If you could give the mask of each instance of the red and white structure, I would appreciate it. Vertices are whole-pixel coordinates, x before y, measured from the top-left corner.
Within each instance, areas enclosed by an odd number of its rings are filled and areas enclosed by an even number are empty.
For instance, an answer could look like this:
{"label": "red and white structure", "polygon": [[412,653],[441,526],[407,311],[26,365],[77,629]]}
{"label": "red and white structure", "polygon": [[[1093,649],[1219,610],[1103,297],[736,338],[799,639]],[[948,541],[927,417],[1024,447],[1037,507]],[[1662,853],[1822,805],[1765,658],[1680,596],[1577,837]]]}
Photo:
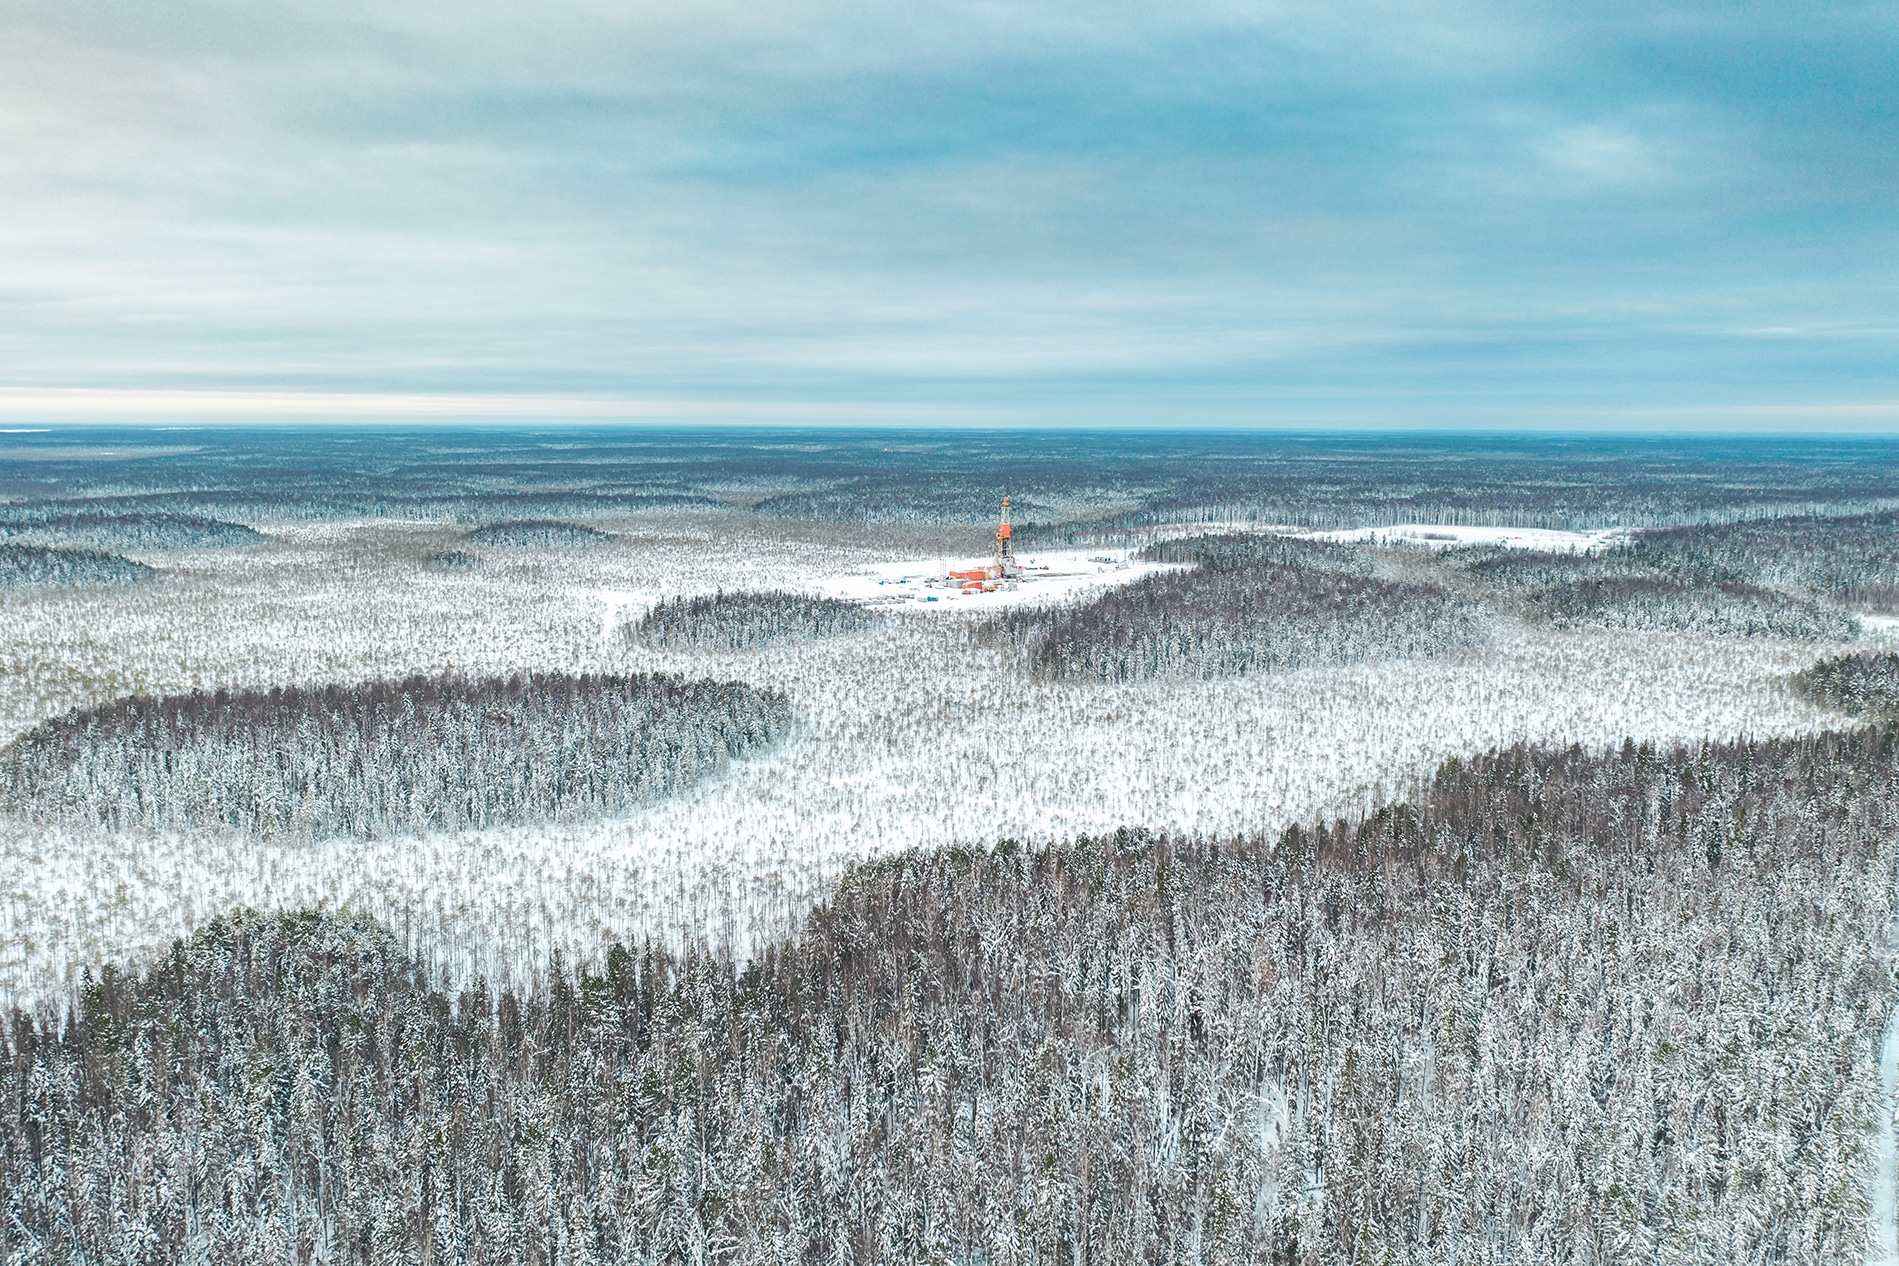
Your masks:
{"label": "red and white structure", "polygon": [[997,531],[994,561],[985,567],[949,572],[951,581],[958,582],[963,592],[994,592],[1004,581],[1015,581],[1020,577],[1022,569],[1013,552],[1009,505],[1009,498],[1005,495],[1002,500],[1000,524]]}

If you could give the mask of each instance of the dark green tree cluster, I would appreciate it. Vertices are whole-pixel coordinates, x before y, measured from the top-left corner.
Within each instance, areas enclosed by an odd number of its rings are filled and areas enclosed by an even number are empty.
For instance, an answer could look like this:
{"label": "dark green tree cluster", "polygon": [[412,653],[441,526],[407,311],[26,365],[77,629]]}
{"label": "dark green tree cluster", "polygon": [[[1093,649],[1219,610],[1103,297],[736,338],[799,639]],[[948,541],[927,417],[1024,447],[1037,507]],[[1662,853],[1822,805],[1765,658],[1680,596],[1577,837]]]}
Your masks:
{"label": "dark green tree cluster", "polygon": [[635,642],[666,649],[690,648],[740,650],[784,639],[820,638],[856,632],[872,627],[878,617],[858,603],[833,598],[781,591],[722,592],[662,600],[627,628],[627,636]]}
{"label": "dark green tree cluster", "polygon": [[1460,551],[1450,560],[1477,581],[1520,598],[1527,616],[1563,627],[1589,626],[1622,629],[1650,629],[1797,640],[1849,640],[1859,635],[1861,625],[1853,613],[1799,594],[1768,588],[1692,564],[1686,559],[1638,543],[1594,553],[1541,553],[1498,548]]}
{"label": "dark green tree cluster", "polygon": [[1124,681],[1160,678],[1209,678],[1278,672],[1323,665],[1428,655],[1483,643],[1488,629],[1476,606],[1434,585],[1378,578],[1361,551],[1275,536],[1234,536],[1173,543],[1151,551],[1158,561],[1192,563],[1191,569],[1151,575],[1074,607],[1021,607],[990,620],[985,632],[1021,646],[1034,672],[1052,678]]}
{"label": "dark green tree cluster", "polygon": [[1744,637],[1771,637],[1802,641],[1854,639],[1860,632],[1860,622],[1852,614],[1770,590],[1733,582],[1694,583],[1666,577],[1613,579],[1586,579],[1538,590],[1529,595],[1529,612],[1560,627],[1591,626],[1620,629],[1656,629]]}
{"label": "dark green tree cluster", "polygon": [[1128,833],[1047,850],[909,855],[860,867],[802,930],[740,966],[720,954],[613,951],[598,974],[558,972],[529,994],[444,993],[376,927],[313,915],[220,921],[139,974],[99,976],[59,1023],[15,1014],[0,1053],[0,1257],[52,1261],[820,1262],[1779,1263],[1857,1260],[1864,1248],[1878,1034],[1894,1002],[1892,927],[1899,735],[1879,730],[1668,751],[1510,751],[1443,769],[1413,803],[1272,839],[1172,841]]}
{"label": "dark green tree cluster", "polygon": [[1796,690],[1821,706],[1848,714],[1887,721],[1899,720],[1899,655],[1892,652],[1863,652],[1823,660],[1796,675],[1792,681]]}
{"label": "dark green tree cluster", "polygon": [[111,512],[69,509],[59,502],[28,503],[0,507],[0,540],[111,551],[134,550],[214,549],[256,544],[265,538],[247,526],[197,515],[145,511]]}
{"label": "dark green tree cluster", "polygon": [[1632,549],[1637,558],[1677,573],[1769,587],[1798,595],[1885,611],[1899,611],[1899,511],[1887,510],[1862,515],[1802,515],[1643,531],[1636,536]]}
{"label": "dark green tree cluster", "polygon": [[1160,542],[1142,549],[1137,556],[1146,561],[1185,565],[1215,571],[1232,571],[1255,567],[1285,567],[1370,577],[1377,571],[1376,561],[1364,548],[1324,540],[1268,532],[1197,536]]}
{"label": "dark green tree cluster", "polygon": [[134,583],[148,579],[157,574],[153,568],[117,555],[93,550],[50,547],[13,543],[0,543],[0,589],[54,587],[78,585]]}
{"label": "dark green tree cluster", "polygon": [[42,819],[119,828],[224,825],[263,835],[309,839],[472,828],[601,815],[667,796],[784,736],[791,722],[786,697],[739,684],[649,676],[620,677],[534,673],[500,680],[416,676],[397,682],[130,698],[47,721],[0,751],[0,793],[11,806]]}
{"label": "dark green tree cluster", "polygon": [[553,520],[514,520],[485,525],[467,533],[463,539],[474,545],[525,548],[571,547],[598,544],[612,539],[610,534],[583,525]]}

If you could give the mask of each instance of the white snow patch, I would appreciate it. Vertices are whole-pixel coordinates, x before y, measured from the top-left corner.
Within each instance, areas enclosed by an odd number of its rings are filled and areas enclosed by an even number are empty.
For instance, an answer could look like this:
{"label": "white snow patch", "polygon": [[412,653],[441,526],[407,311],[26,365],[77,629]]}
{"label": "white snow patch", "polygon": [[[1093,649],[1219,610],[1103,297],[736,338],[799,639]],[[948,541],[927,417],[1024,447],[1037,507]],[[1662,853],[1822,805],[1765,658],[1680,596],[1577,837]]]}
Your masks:
{"label": "white snow patch", "polygon": [[1181,565],[1143,561],[1132,556],[1132,550],[1094,550],[1042,552],[1021,557],[1022,576],[989,592],[961,591],[949,573],[979,568],[993,561],[993,556],[894,561],[872,564],[844,574],[814,579],[807,587],[824,595],[854,600],[873,606],[895,607],[928,613],[983,610],[1004,606],[1077,600],[1091,592],[1128,583],[1162,571],[1181,569]]}
{"label": "white snow patch", "polygon": [[1307,538],[1345,543],[1367,543],[1376,545],[1407,544],[1441,550],[1461,546],[1488,546],[1551,553],[1593,553],[1628,541],[1628,533],[1621,529],[1580,532],[1531,528],[1409,524],[1401,525],[1297,533]]}
{"label": "white snow patch", "polygon": [[578,591],[585,597],[602,604],[603,612],[601,634],[603,641],[610,640],[621,625],[629,621],[631,612],[649,607],[657,600],[648,592],[598,588],[587,588]]}

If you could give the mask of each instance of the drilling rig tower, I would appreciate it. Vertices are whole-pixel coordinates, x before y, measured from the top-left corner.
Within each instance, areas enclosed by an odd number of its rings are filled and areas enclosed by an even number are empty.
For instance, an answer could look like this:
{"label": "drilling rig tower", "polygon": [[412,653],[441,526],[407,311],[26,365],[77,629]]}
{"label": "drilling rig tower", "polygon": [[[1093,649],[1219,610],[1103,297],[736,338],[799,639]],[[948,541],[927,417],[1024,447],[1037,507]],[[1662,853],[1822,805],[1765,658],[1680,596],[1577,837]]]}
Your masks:
{"label": "drilling rig tower", "polygon": [[996,535],[996,547],[994,574],[998,580],[1018,576],[1021,570],[1012,550],[1009,498],[1006,494],[1002,499],[1000,523]]}
{"label": "drilling rig tower", "polygon": [[992,592],[1008,581],[1007,587],[1014,588],[1022,573],[1022,568],[1013,551],[1012,534],[1009,512],[1009,499],[1006,495],[1002,501],[1000,524],[997,530],[994,561],[986,566],[960,571],[953,570],[948,573],[949,580],[955,583],[966,593]]}

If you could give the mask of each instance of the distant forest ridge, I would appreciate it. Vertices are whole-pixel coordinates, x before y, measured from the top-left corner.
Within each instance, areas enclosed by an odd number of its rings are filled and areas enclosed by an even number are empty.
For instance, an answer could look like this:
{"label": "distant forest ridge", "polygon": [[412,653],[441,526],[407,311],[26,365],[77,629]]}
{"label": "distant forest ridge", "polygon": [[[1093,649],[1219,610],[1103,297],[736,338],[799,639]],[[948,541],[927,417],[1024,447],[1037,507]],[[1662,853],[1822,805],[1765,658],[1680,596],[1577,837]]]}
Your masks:
{"label": "distant forest ridge", "polygon": [[1890,440],[1371,433],[777,430],[734,428],[364,428],[206,429],[158,451],[139,429],[86,427],[0,439],[0,496],[77,515],[174,515],[245,523],[278,518],[415,517],[467,523],[584,518],[661,509],[745,509],[777,517],[869,525],[981,524],[1005,491],[1015,500],[1020,544],[1040,548],[1168,523],[1283,524],[1324,528],[1407,522],[1585,528],[1738,521],[1783,515],[1865,513],[1899,507],[1899,452]]}

